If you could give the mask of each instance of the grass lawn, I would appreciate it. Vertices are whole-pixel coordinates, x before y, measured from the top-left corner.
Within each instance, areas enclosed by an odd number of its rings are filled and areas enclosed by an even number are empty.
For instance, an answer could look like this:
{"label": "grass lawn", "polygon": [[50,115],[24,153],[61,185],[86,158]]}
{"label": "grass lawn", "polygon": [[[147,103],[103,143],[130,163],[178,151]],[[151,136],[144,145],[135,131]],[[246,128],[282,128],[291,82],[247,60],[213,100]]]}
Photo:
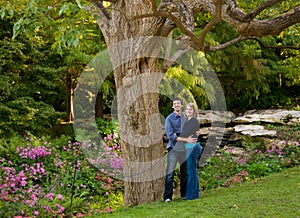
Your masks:
{"label": "grass lawn", "polygon": [[222,188],[201,193],[201,199],[190,201],[184,201],[177,199],[170,203],[160,202],[155,202],[130,208],[126,208],[116,211],[111,214],[104,214],[100,217],[109,217],[156,218],[202,218],[259,218],[280,218],[284,217],[289,218],[300,218],[300,166],[288,169],[281,172],[272,174],[271,175],[227,188]]}

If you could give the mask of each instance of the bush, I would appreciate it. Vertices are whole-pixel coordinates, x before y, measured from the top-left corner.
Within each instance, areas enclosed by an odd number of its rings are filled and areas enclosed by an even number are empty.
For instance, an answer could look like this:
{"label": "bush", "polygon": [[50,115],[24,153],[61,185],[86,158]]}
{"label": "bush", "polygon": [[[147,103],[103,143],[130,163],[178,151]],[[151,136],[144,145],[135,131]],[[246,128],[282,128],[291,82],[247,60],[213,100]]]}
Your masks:
{"label": "bush", "polygon": [[110,120],[110,121],[99,118],[97,120],[96,118],[96,123],[99,134],[103,137],[108,136],[106,135],[116,134],[118,131],[119,125],[118,127],[118,122],[114,120]]}
{"label": "bush", "polygon": [[[67,216],[79,216],[84,214],[88,215],[115,209],[121,206],[117,201],[123,202],[115,199],[120,199],[123,188],[123,183],[103,173],[89,162],[82,151],[81,144],[77,142],[72,142],[66,137],[62,137],[58,139],[50,141],[47,139],[30,138],[20,141],[13,152],[5,153],[1,153],[0,167],[0,187],[1,191],[0,217],[24,216],[34,217],[39,214],[44,217]],[[107,140],[102,142],[105,145],[109,145],[111,141]],[[100,202],[107,202],[101,205]]]}
{"label": "bush", "polygon": [[218,187],[226,187],[236,183],[240,183],[244,181],[254,179],[274,172],[278,172],[285,168],[293,167],[300,164],[300,146],[298,142],[292,142],[283,141],[279,142],[274,142],[270,145],[260,146],[263,150],[257,149],[253,150],[249,149],[240,156],[233,155],[232,150],[228,149],[219,149],[215,155],[208,160],[208,164],[199,170],[200,185],[202,190],[212,189]]}

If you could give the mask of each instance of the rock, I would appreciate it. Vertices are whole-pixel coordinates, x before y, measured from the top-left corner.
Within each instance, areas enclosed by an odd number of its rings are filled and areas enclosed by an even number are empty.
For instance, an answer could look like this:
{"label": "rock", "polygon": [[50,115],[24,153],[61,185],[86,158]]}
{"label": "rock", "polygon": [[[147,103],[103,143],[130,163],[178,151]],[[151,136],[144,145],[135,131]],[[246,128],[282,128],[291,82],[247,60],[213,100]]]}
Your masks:
{"label": "rock", "polygon": [[263,130],[264,128],[264,126],[258,125],[237,125],[233,127],[233,128],[235,132],[239,132],[251,130]]}
{"label": "rock", "polygon": [[205,165],[207,160],[213,155],[218,147],[229,150],[234,155],[243,155],[245,149],[237,146],[242,145],[241,140],[246,137],[261,137],[265,140],[276,140],[277,131],[264,129],[266,124],[274,124],[274,126],[282,125],[299,126],[300,120],[300,111],[292,111],[279,109],[281,110],[252,110],[236,117],[231,111],[221,111],[199,110],[199,113],[197,117],[200,123],[200,131],[199,140],[201,145],[205,148],[199,162],[200,167]]}
{"label": "rock", "polygon": [[200,124],[200,125],[209,124],[216,122],[227,124],[232,122],[232,120],[236,117],[234,113],[230,111],[219,111],[203,110],[199,110],[198,113],[197,119],[199,120]]}
{"label": "rock", "polygon": [[200,136],[208,135],[210,131],[210,127],[206,127],[202,128],[201,127],[200,125]]}
{"label": "rock", "polygon": [[246,123],[260,122],[278,124],[294,125],[298,125],[300,121],[300,111],[296,111],[284,110],[281,109],[277,110],[252,110],[245,113],[244,115],[236,117],[237,118],[233,119],[233,123],[237,124]]}
{"label": "rock", "polygon": [[233,132],[228,140],[228,143],[236,143],[236,142],[241,140],[241,135],[239,133],[235,132]]}
{"label": "rock", "polygon": [[276,135],[276,131],[271,130],[267,130],[261,125],[253,125],[249,124],[251,125],[235,125],[237,126],[233,127],[235,131],[235,132],[239,132],[244,135],[255,136],[260,136],[275,137]]}
{"label": "rock", "polygon": [[243,148],[235,146],[224,146],[224,148],[222,149],[226,150],[232,154],[236,156],[240,156],[243,155],[246,150]]}
{"label": "rock", "polygon": [[272,130],[267,130],[263,129],[261,130],[257,129],[259,130],[245,130],[241,132],[241,134],[248,135],[253,137],[254,136],[259,136],[274,137],[276,136],[276,131]]}

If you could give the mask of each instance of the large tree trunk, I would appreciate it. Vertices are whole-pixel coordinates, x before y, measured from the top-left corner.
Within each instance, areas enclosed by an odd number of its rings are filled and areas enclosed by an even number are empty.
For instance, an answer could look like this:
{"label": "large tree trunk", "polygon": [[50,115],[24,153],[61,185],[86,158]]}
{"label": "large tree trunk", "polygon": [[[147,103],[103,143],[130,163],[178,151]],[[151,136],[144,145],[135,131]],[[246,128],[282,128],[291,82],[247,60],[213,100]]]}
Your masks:
{"label": "large tree trunk", "polygon": [[[149,65],[151,58],[144,58],[141,60],[135,60],[125,64],[115,70],[117,81],[118,115],[120,126],[120,134],[122,146],[122,150],[124,159],[124,178],[125,184],[124,201],[125,205],[135,205],[158,200],[162,198],[165,171],[163,155],[163,146],[162,142],[163,130],[159,117],[158,102],[158,86],[160,79],[157,73],[156,65]],[[120,75],[130,71],[121,82]]]}
{"label": "large tree trunk", "polygon": [[[130,53],[139,47],[132,43],[128,43],[128,46],[118,46],[119,42],[145,36],[145,33],[153,27],[152,21],[156,18],[145,18],[134,21],[129,21],[127,16],[134,16],[141,13],[148,13],[151,6],[150,2],[133,0],[125,1],[121,0],[114,4],[110,19],[103,23],[98,22],[99,27],[101,28],[107,44],[113,64],[115,82],[117,91],[118,115],[120,130],[119,130],[124,161],[124,180],[125,184],[124,201],[124,205],[136,205],[161,199],[163,192],[165,171],[163,155],[163,129],[159,118],[158,101],[158,84],[161,79],[157,73],[157,64],[158,60],[155,58],[145,57],[140,53],[142,58],[138,58]],[[126,14],[122,12],[126,10]]]}

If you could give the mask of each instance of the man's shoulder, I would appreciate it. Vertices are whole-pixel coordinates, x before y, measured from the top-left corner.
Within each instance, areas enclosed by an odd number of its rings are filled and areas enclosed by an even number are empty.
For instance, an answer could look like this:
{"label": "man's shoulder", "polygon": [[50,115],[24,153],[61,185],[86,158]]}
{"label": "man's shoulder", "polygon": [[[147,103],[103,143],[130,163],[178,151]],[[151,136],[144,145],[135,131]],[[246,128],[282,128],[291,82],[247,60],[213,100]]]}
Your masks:
{"label": "man's shoulder", "polygon": [[169,117],[174,117],[175,113],[173,112],[169,114],[166,118],[167,119],[171,118]]}

